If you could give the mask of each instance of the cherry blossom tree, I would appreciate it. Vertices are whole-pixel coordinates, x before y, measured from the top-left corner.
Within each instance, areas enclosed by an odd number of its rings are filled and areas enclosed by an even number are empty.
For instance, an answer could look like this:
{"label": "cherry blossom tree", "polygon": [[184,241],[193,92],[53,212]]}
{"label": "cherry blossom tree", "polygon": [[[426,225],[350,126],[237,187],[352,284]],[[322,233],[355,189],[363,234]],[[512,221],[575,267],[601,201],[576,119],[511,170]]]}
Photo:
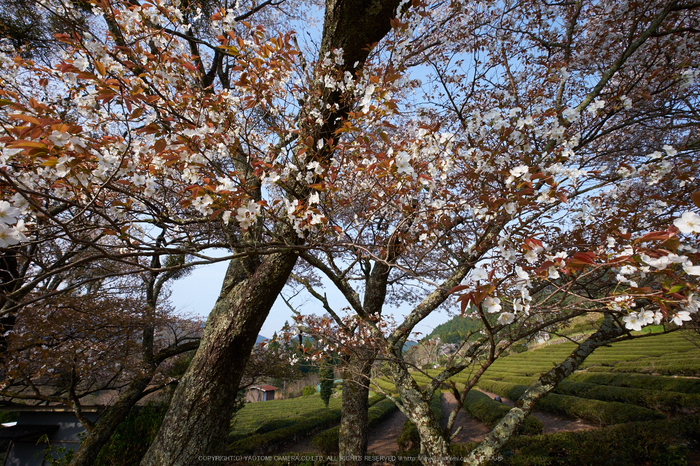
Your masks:
{"label": "cherry blossom tree", "polygon": [[[201,331],[201,322],[175,318],[163,294],[169,281],[183,274],[182,269],[162,273],[146,273],[139,276],[105,277],[101,282],[63,292],[22,307],[15,315],[15,325],[5,333],[5,347],[2,357],[3,377],[0,395],[7,399],[66,405],[72,410],[88,432],[74,457],[73,464],[91,464],[117,427],[139,400],[177,382],[171,373],[173,362],[184,353],[198,348]],[[96,423],[83,416],[83,406],[87,404],[107,405]]]}
{"label": "cherry blossom tree", "polygon": [[[536,401],[570,373],[593,349],[652,323],[681,324],[697,312],[697,183],[698,168],[697,73],[697,4],[679,2],[627,3],[620,9],[606,2],[549,5],[538,2],[491,3],[419,6],[400,19],[404,40],[386,46],[386,56],[399,69],[420,64],[433,70],[421,84],[411,82],[423,104],[416,111],[406,102],[406,110],[379,130],[367,121],[356,178],[349,177],[334,199],[346,198],[345,204],[324,206],[329,223],[337,223],[345,236],[334,245],[300,255],[328,277],[344,295],[357,318],[368,328],[359,336],[325,300],[323,305],[339,327],[330,332],[310,321],[308,325],[341,347],[354,343],[356,356],[371,332],[373,353],[359,357],[365,363],[380,353],[400,394],[397,404],[418,427],[427,457],[446,458],[447,443],[429,410],[428,399],[452,375],[473,366],[469,383],[455,394],[462,400],[488,366],[513,343],[559,327],[575,316],[595,312],[606,315],[603,326],[562,363],[527,392],[517,407],[470,456],[473,465],[486,462],[511,434]],[[400,352],[416,325],[445,302],[451,293],[458,293],[463,313],[471,308],[484,325],[484,336],[461,353],[467,360],[451,364],[423,390],[412,379]],[[389,331],[378,324],[390,285],[401,298],[422,282],[424,291],[405,319]],[[404,83],[390,89],[394,98],[410,98]],[[367,98],[364,109],[379,104]],[[323,301],[322,293],[309,290]]]}
{"label": "cherry blossom tree", "polygon": [[[571,361],[625,331],[658,319],[681,322],[696,310],[697,208],[692,202],[697,174],[697,5],[687,1],[549,4],[526,0],[517,2],[326,2],[319,44],[299,43],[292,30],[314,24],[310,5],[301,2],[220,4],[205,11],[196,4],[163,1],[95,2],[91,11],[101,27],[79,29],[59,37],[64,49],[52,62],[40,64],[11,52],[2,55],[2,190],[0,248],[22,273],[8,267],[8,316],[20,309],[36,286],[65,271],[107,259],[133,268],[132,273],[171,271],[138,258],[186,254],[205,262],[208,247],[227,248],[230,262],[219,298],[207,321],[203,339],[143,464],[188,464],[222,449],[236,392],[257,334],[299,257],[326,275],[344,294],[357,318],[333,317],[339,327],[373,336],[374,342],[349,355],[364,371],[381,352],[401,395],[400,406],[416,424],[429,457],[445,457],[447,443],[427,408],[428,396],[463,365],[452,365],[425,391],[416,386],[400,356],[403,345],[418,323],[457,293],[465,311],[472,304],[488,331],[466,356],[482,362],[466,389],[507,346],[583,313],[598,311],[611,317]],[[409,315],[392,327],[383,317],[385,301],[414,299]],[[511,421],[521,415],[565,373],[563,369],[544,381]],[[41,263],[34,251],[55,247],[69,255],[57,265]],[[616,276],[606,294],[584,294],[582,285]],[[66,15],[78,15],[70,2],[45,2]],[[483,443],[492,453],[505,435]],[[475,452],[485,462],[491,453]]]}
{"label": "cherry blossom tree", "polygon": [[[295,250],[316,235],[326,233],[324,218],[318,209],[321,196],[344,169],[335,156],[354,157],[342,147],[360,135],[345,119],[358,101],[372,94],[369,76],[361,72],[372,45],[388,33],[400,2],[384,2],[372,8],[357,2],[328,5],[319,49],[303,56],[286,22],[274,21],[281,16],[302,18],[307,10],[298,2],[220,5],[204,17],[196,4],[179,5],[166,2],[112,2],[92,4],[93,20],[102,25],[76,30],[58,37],[64,48],[48,65],[8,53],[3,55],[3,182],[3,248],[9,254],[21,254],[27,264],[35,259],[34,248],[56,244],[69,250],[79,246],[85,259],[63,264],[69,270],[102,258],[132,266],[135,272],[165,272],[170,268],[145,266],[138,257],[186,254],[209,262],[203,251],[216,246],[232,251],[222,293],[207,322],[201,347],[176,392],[160,433],[145,460],[145,464],[190,464],[199,456],[220,450],[226,435],[234,396],[258,331],[297,258]],[[36,267],[18,285],[43,281],[60,272]],[[44,2],[44,6],[70,16],[79,14],[70,2]],[[28,303],[14,299],[11,313]],[[387,110],[377,108],[375,119]]]}

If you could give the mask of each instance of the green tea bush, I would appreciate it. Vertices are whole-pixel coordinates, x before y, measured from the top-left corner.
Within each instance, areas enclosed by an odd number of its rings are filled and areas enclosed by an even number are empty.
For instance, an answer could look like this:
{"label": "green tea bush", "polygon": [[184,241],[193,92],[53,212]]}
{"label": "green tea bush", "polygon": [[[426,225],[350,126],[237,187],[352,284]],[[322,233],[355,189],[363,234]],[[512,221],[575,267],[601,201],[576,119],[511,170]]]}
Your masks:
{"label": "green tea bush", "polygon": [[581,398],[574,396],[562,395],[551,393],[539,400],[536,405],[537,409],[585,420],[604,426],[622,423],[661,419],[664,415],[649,409],[624,403],[603,401]]}
{"label": "green tea bush", "polygon": [[576,372],[569,377],[568,380],[598,384],[603,385],[609,385],[642,389],[649,390],[663,390],[683,393],[696,394],[700,394],[700,380],[674,377],[627,373],[600,373]]}
{"label": "green tea bush", "polygon": [[293,419],[275,419],[277,420],[272,420],[265,423],[254,431],[254,434],[263,434],[289,426],[295,424],[296,421]]}
{"label": "green tea bush", "polygon": [[253,435],[234,441],[227,446],[227,450],[230,454],[247,455],[268,453],[282,444],[295,442],[297,440],[307,436],[314,431],[332,426],[340,421],[340,414],[339,410],[324,410],[311,417],[299,417],[294,424],[271,431],[263,434]]}
{"label": "green tea bush", "polygon": [[[679,466],[689,464],[686,457],[690,449],[696,451],[700,445],[700,417],[691,415],[680,422],[673,420],[652,421],[628,423],[582,432],[568,432],[527,437],[515,437],[510,440],[502,451],[503,460],[495,463],[499,465],[518,466],[543,465],[574,466],[609,466],[630,465]],[[461,451],[462,455],[467,451]]]}
{"label": "green tea bush", "polygon": [[556,393],[604,401],[614,401],[641,406],[668,414],[694,413],[700,410],[700,394],[687,394],[675,392],[622,387],[564,380],[555,389]]}
{"label": "green tea bush", "polygon": [[[661,414],[646,408],[618,402],[609,402],[553,393],[550,393],[537,402],[536,408],[545,411],[586,420],[601,425],[609,425],[630,422],[659,419],[663,417]],[[528,387],[524,385],[517,385],[487,380],[479,381],[479,387],[514,400],[519,399]]]}
{"label": "green tea bush", "polygon": [[[482,422],[488,426],[493,427],[510,411],[510,407],[492,399],[487,395],[472,388],[467,395],[464,405],[465,411],[472,417]],[[542,432],[545,429],[543,423],[529,414],[526,418],[524,423],[517,433],[524,435],[534,435]]]}
{"label": "green tea bush", "polygon": [[[229,442],[255,434],[256,430],[267,422],[283,419],[296,419],[316,416],[319,412],[328,410],[324,406],[319,394],[315,394],[311,396],[261,402],[248,403],[236,414],[229,436]],[[341,398],[331,398],[330,403],[330,409],[340,412]]]}

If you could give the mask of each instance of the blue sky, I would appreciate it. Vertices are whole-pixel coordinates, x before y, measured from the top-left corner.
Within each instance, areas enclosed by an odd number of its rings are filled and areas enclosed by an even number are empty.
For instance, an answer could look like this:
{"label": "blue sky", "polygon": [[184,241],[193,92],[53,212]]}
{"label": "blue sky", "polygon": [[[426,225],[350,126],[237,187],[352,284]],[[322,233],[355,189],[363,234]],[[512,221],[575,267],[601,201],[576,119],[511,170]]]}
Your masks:
{"label": "blue sky", "polygon": [[[173,283],[171,301],[178,312],[187,316],[196,316],[206,318],[213,307],[219,294],[228,263],[223,261],[196,269],[188,276]],[[292,313],[284,302],[278,297],[260,333],[264,336],[269,337],[276,331],[280,330],[286,321],[292,321]],[[305,313],[323,315],[323,308],[317,304],[313,298],[306,294],[297,296],[294,300],[294,305],[301,311]],[[415,329],[425,335],[431,332],[434,327],[446,321],[450,318],[444,310],[430,316],[420,325]],[[345,305],[345,299],[331,286],[327,286],[325,291],[331,304],[337,309],[342,309]],[[388,309],[385,314],[394,314],[396,320],[411,310],[407,307],[396,309]],[[457,305],[451,311],[458,311]]]}

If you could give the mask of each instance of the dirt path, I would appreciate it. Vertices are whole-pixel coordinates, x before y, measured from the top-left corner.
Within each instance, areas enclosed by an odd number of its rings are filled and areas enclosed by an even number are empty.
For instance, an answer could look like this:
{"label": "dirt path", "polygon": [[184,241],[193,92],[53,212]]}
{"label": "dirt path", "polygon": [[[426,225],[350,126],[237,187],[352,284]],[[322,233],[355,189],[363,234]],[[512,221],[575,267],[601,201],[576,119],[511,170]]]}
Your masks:
{"label": "dirt path", "polygon": [[406,416],[398,409],[369,431],[368,438],[370,439],[368,445],[368,452],[382,456],[387,456],[398,450],[397,439],[401,432],[403,426],[406,420]]}
{"label": "dirt path", "polygon": [[[397,439],[401,431],[406,418],[404,414],[397,410],[386,419],[370,430],[368,452],[378,455],[386,456],[398,450]],[[597,427],[575,419],[536,411],[532,414],[544,423],[545,429],[544,434],[571,431],[581,431],[594,429]],[[455,422],[455,429],[463,427],[453,441],[457,443],[476,442],[483,440],[490,430],[487,426],[467,415],[464,411],[460,411]],[[280,449],[276,454],[283,453],[318,453],[311,445],[312,436],[306,439]],[[454,396],[450,393],[444,393],[441,398],[442,408],[442,426],[445,427],[450,413],[456,402]],[[509,406],[513,406],[514,402],[506,398],[502,398],[502,402]],[[493,393],[482,391],[493,398],[497,397]]]}
{"label": "dirt path", "polygon": [[[550,414],[539,411],[535,411],[531,414],[538,419],[544,424],[545,428],[543,433],[546,434],[562,432],[570,432],[591,430],[598,428],[595,426],[576,419]],[[514,406],[514,402],[508,398],[501,397],[501,401],[508,406]],[[482,390],[479,390],[494,399],[497,395],[496,394]]]}
{"label": "dirt path", "polygon": [[[477,442],[483,440],[490,430],[488,427],[481,422],[472,418],[461,409],[456,418],[453,431],[462,426],[461,430],[452,441],[455,443]],[[442,423],[443,430],[446,426],[450,413],[456,405],[456,400],[453,394],[446,392],[441,396],[442,410]]]}

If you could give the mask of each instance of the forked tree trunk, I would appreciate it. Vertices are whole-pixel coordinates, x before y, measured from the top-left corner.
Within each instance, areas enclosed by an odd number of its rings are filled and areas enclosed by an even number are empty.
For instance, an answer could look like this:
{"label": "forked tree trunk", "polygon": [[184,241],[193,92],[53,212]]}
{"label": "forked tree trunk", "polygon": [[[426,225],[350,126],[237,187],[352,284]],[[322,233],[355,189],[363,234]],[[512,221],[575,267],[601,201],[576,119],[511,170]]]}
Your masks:
{"label": "forked tree trunk", "polygon": [[177,465],[187,466],[202,463],[204,457],[222,454],[228,433],[237,391],[247,362],[259,332],[275,300],[282,289],[296,261],[296,254],[289,252],[268,255],[260,263],[251,259],[243,261],[233,260],[229,266],[220,295],[207,321],[201,344],[185,376],[178,386],[161,428],[141,464],[154,466]]}
{"label": "forked tree trunk", "polygon": [[[253,260],[231,262],[218,300],[208,319],[200,346],[184,378],[179,384],[160,430],[141,464],[155,466],[200,464],[205,456],[221,454],[227,436],[235,398],[243,372],[260,329],[293,268],[297,255],[291,252],[266,256],[260,263],[252,264]],[[321,58],[335,49],[342,49],[345,63],[340,71],[355,73],[364,63],[373,44],[380,41],[391,29],[391,21],[401,0],[327,0],[320,54]],[[317,139],[336,140],[335,131],[349,110],[348,104],[341,102],[339,95],[332,93],[327,101],[316,104],[322,109],[332,109],[320,131],[313,129],[309,131],[315,141],[308,147],[315,147]],[[315,155],[329,163],[332,155],[327,144]],[[308,197],[310,191],[304,186],[297,186],[296,192]],[[297,243],[299,238],[293,233],[284,237],[291,243]],[[302,115],[312,109],[300,109]]]}

